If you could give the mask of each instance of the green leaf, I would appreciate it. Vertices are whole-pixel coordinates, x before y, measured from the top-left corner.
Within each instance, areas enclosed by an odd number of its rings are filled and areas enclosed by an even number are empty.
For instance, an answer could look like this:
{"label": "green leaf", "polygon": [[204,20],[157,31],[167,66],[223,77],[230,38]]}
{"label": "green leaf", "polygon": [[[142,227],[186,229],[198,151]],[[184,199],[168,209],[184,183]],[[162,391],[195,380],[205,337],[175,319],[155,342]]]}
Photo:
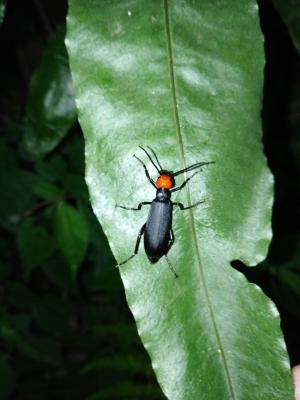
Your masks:
{"label": "green leaf", "polygon": [[69,265],[74,275],[76,275],[78,268],[83,260],[86,252],[89,238],[89,234],[88,225],[83,214],[73,207],[63,202],[58,205],[56,214],[54,220],[54,227],[58,246]]}
{"label": "green leaf", "polygon": [[281,309],[285,309],[289,314],[293,314],[300,317],[299,303],[300,299],[300,282],[298,266],[300,264],[296,264],[297,269],[290,268],[288,264],[276,265],[276,264],[270,268],[272,273],[270,283],[272,286],[273,291],[276,297],[276,302],[280,307]]}
{"label": "green leaf", "polygon": [[274,5],[287,27],[288,29],[294,44],[296,48],[300,51],[300,4],[299,0],[273,0]]}
{"label": "green leaf", "polygon": [[6,5],[6,1],[4,0],[0,0],[0,24],[1,24],[4,18]]}
{"label": "green leaf", "polygon": [[41,227],[34,226],[35,218],[27,218],[19,227],[17,234],[17,239],[18,247],[20,255],[25,271],[25,275],[28,276],[32,273],[33,270],[39,266],[49,258],[54,252],[56,247],[54,239],[48,233],[45,228]]}
{"label": "green leaf", "polygon": [[15,227],[16,225],[24,215],[27,210],[34,206],[35,199],[31,189],[34,184],[37,180],[37,177],[33,174],[24,170],[12,169],[4,169],[0,171],[0,188],[1,192],[0,203],[0,223],[4,226],[9,228],[11,227]]}
{"label": "green leaf", "polygon": [[83,199],[88,202],[89,198],[86,184],[83,176],[79,175],[69,174],[67,174],[64,179],[63,184],[64,189],[68,194],[77,199]]}
{"label": "green leaf", "polygon": [[59,181],[63,180],[67,172],[67,165],[64,159],[59,155],[54,155],[54,156],[49,159],[51,160],[44,161],[40,161],[42,160],[37,161],[35,165],[37,172],[44,178],[50,181]]}
{"label": "green leaf", "polygon": [[298,270],[294,271],[283,267],[284,268],[278,268],[278,270],[277,274],[280,279],[289,289],[289,290],[295,294],[299,297],[300,297],[300,277],[298,276],[299,272]]}
{"label": "green leaf", "polygon": [[48,200],[52,200],[57,199],[63,195],[63,191],[57,186],[49,182],[40,180],[42,181],[35,182],[37,183],[33,186],[33,192],[39,197]]}
{"label": "green leaf", "polygon": [[123,383],[119,383],[102,390],[88,397],[87,400],[118,400],[122,399],[131,400],[141,399],[146,400],[159,400],[163,399],[163,398],[156,388],[151,385],[140,384],[135,384],[131,382],[125,382]]}
{"label": "green leaf", "polygon": [[6,143],[6,141],[2,138],[0,141],[0,169],[3,170],[12,170],[17,168],[17,164],[16,151]]}
{"label": "green leaf", "polygon": [[0,356],[0,395],[2,400],[8,399],[10,394],[14,391],[16,382],[16,376],[15,372],[6,359],[2,356]]}
{"label": "green leaf", "polygon": [[82,368],[81,373],[85,374],[90,373],[98,373],[100,374],[107,373],[108,369],[117,372],[126,374],[128,376],[140,373],[145,370],[144,359],[140,359],[137,357],[133,358],[133,356],[128,356],[124,357],[124,355],[120,356],[114,356],[110,355],[108,356],[99,358],[89,363]]}
{"label": "green leaf", "polygon": [[65,26],[60,26],[50,37],[48,46],[45,51],[40,64],[34,73],[30,82],[28,98],[25,115],[26,123],[26,129],[24,137],[24,146],[28,153],[34,156],[43,156],[52,150],[62,139],[67,133],[74,123],[76,119],[76,109],[72,83],[69,69],[67,52],[64,44]]}
{"label": "green leaf", "polygon": [[94,211],[110,241],[110,245],[119,263],[132,254],[139,230],[146,220],[148,209],[137,212],[115,209],[115,203],[133,207],[141,201],[151,201],[155,194],[134,154],[143,159],[155,180],[156,171],[138,145],[149,145],[156,150],[164,168],[176,171],[199,161],[216,161],[208,166],[172,199],[189,205],[203,199],[204,204],[188,211],[174,210],[173,227],[176,240],[168,255],[179,276],[175,280],[164,258],[154,265],[150,264],[141,248],[138,256],[120,268],[128,303],[136,320],[139,333],[150,355],[159,383],[170,400],[229,399],[293,399],[288,359],[280,328],[277,310],[257,286],[249,283],[244,276],[230,266],[231,261],[238,259],[249,265],[255,265],[265,257],[271,236],[270,224],[273,182],[262,152],[260,119],[264,61],[263,39],[260,31],[257,4],[254,0],[217,2],[185,0],[171,2],[167,0],[110,2],[77,0],[70,3],[67,42],[80,119],[86,142],[86,177]]}

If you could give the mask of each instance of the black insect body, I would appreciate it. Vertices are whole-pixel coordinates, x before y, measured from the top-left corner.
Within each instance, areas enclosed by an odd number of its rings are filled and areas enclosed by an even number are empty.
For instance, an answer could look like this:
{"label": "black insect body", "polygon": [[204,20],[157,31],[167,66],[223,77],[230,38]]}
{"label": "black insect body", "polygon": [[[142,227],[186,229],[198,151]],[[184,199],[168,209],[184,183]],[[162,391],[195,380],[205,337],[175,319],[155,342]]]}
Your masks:
{"label": "black insect body", "polygon": [[182,189],[199,171],[195,172],[189,177],[179,186],[175,188],[175,181],[174,177],[186,172],[191,171],[204,165],[210,164],[215,162],[199,162],[174,173],[163,169],[154,151],[147,145],[157,164],[157,166],[146,149],[141,146],[139,147],[144,151],[159,174],[158,179],[154,182],[149,173],[143,161],[134,155],[134,156],[143,166],[146,176],[149,181],[156,189],[156,198],[151,202],[140,202],[136,208],[131,208],[119,205],[116,206],[124,209],[138,211],[144,205],[151,205],[147,221],[142,227],[139,232],[136,242],[134,253],[124,261],[117,265],[117,268],[126,263],[138,253],[141,238],[144,234],[144,246],[147,256],[151,263],[155,263],[163,256],[165,256],[169,266],[175,277],[178,276],[172,266],[167,256],[167,254],[174,242],[174,235],[172,229],[172,216],[173,206],[178,206],[182,210],[186,210],[195,207],[201,203],[200,201],[190,206],[185,207],[182,203],[172,202],[171,198],[171,194]]}
{"label": "black insect body", "polygon": [[149,259],[152,263],[156,263],[161,257],[167,253],[173,242],[172,227],[172,203],[170,199],[170,191],[167,189],[158,189],[157,191],[156,198],[152,201],[147,221],[145,225],[144,234],[144,245],[145,251]]}

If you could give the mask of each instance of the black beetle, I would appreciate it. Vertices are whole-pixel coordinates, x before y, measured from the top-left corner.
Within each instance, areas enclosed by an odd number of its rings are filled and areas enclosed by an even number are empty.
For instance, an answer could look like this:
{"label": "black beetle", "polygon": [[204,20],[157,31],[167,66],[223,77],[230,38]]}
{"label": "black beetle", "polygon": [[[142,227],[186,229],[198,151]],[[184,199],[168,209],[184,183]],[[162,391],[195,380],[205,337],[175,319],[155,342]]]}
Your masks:
{"label": "black beetle", "polygon": [[126,263],[138,253],[139,246],[142,235],[144,235],[144,246],[147,256],[151,263],[155,263],[164,255],[172,272],[178,277],[167,256],[167,254],[174,242],[174,236],[172,228],[172,214],[173,206],[179,206],[181,210],[186,210],[195,207],[201,203],[200,201],[190,206],[185,207],[182,203],[176,202],[172,202],[171,198],[171,194],[182,189],[199,171],[195,172],[189,177],[179,186],[175,188],[175,181],[174,177],[186,172],[191,171],[204,165],[210,164],[215,162],[199,162],[176,172],[169,171],[163,169],[153,149],[147,146],[157,163],[158,167],[155,163],[148,152],[142,146],[138,146],[144,151],[159,174],[158,178],[155,183],[150,176],[146,166],[141,159],[134,155],[135,158],[142,164],[147,178],[156,190],[156,198],[151,202],[140,202],[136,208],[131,208],[119,205],[115,206],[128,210],[132,210],[136,211],[141,210],[142,205],[151,205],[147,221],[139,231],[133,255],[117,265],[117,268]]}

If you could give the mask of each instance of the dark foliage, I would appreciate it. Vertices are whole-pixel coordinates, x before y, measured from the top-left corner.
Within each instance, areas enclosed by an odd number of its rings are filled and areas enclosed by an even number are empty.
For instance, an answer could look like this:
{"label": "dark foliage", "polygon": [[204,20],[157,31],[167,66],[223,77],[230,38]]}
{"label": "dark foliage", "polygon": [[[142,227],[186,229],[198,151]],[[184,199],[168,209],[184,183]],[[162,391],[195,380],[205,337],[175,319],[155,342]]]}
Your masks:
{"label": "dark foliage", "polygon": [[[163,398],[154,377],[148,357],[141,344],[125,300],[122,284],[106,239],[91,209],[84,179],[84,146],[82,133],[77,123],[67,131],[63,120],[57,121],[66,132],[59,133],[53,150],[38,154],[31,152],[25,141],[33,135],[28,130],[28,113],[33,118],[39,113],[49,120],[49,110],[41,109],[42,94],[33,86],[33,79],[40,79],[35,85],[44,85],[37,69],[42,62],[52,36],[65,20],[67,5],[64,1],[32,1],[23,2],[8,1],[5,20],[1,28],[1,104],[0,175],[1,195],[0,204],[1,254],[0,277],[0,340],[2,353],[0,357],[0,397],[26,400],[43,399],[159,399]],[[58,95],[64,94],[60,87]]]}

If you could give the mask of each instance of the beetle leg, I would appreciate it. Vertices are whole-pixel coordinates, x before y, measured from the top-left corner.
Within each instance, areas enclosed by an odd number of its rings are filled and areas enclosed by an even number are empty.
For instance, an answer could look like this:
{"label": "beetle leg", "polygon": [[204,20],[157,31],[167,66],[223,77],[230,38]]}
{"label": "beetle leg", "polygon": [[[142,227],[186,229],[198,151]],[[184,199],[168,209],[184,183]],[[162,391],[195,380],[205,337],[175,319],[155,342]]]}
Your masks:
{"label": "beetle leg", "polygon": [[179,187],[171,189],[171,190],[169,191],[174,192],[181,190],[188,182],[190,180],[198,173],[201,171],[197,171],[194,173],[183,182]]}
{"label": "beetle leg", "polygon": [[136,208],[131,208],[124,206],[116,204],[115,207],[116,207],[128,210],[135,210],[133,211],[141,210],[141,209],[143,205],[148,205],[152,203],[150,202],[141,202],[141,204],[140,202]]}
{"label": "beetle leg", "polygon": [[146,224],[144,224],[140,230],[138,234],[135,247],[134,252],[132,255],[122,262],[116,265],[116,268],[118,268],[122,265],[126,263],[134,257],[138,252],[141,239],[141,238],[144,233],[145,228]]}
{"label": "beetle leg", "polygon": [[177,274],[170,261],[166,254],[165,253],[165,257],[169,267],[171,271],[174,275],[175,278],[178,278],[178,274]]}
{"label": "beetle leg", "polygon": [[193,208],[197,206],[202,203],[204,203],[204,201],[200,201],[190,206],[186,206],[186,208],[182,203],[176,202],[172,202],[173,205],[179,206],[181,210],[184,210]]}
{"label": "beetle leg", "polygon": [[166,253],[168,253],[168,252],[173,244],[175,240],[173,231],[174,230],[170,229],[170,241],[169,241]]}
{"label": "beetle leg", "polygon": [[154,181],[153,180],[150,176],[146,166],[141,159],[134,155],[134,156],[142,165],[144,169],[146,176],[148,180],[155,188],[156,190],[157,188]]}

